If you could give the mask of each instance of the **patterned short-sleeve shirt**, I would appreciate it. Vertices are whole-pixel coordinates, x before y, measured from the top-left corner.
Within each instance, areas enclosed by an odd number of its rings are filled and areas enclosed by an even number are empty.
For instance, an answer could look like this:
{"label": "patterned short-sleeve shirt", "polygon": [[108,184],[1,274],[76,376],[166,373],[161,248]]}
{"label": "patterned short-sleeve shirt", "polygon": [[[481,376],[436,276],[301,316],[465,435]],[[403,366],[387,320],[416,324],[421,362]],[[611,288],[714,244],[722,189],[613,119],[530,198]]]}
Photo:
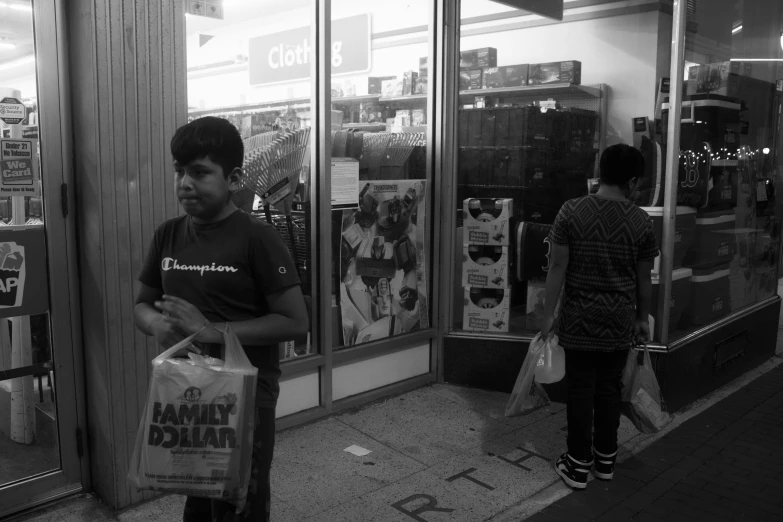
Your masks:
{"label": "patterned short-sleeve shirt", "polygon": [[549,238],[552,243],[569,246],[569,262],[566,276],[564,297],[560,313],[558,328],[561,346],[570,349],[592,351],[612,351],[626,349],[632,345],[637,291],[636,269],[639,262],[653,260],[659,253],[651,219],[648,214],[631,202],[606,199],[593,195],[565,202],[553,225]]}

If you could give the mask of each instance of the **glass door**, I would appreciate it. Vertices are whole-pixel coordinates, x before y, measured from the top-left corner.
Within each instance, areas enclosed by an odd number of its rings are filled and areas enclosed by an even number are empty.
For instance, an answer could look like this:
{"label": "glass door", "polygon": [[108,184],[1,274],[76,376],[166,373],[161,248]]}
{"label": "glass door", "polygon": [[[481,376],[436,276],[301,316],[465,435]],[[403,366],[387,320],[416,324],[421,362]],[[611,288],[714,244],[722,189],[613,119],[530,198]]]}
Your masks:
{"label": "glass door", "polygon": [[82,456],[73,347],[73,325],[78,319],[78,294],[71,284],[74,264],[68,261],[75,253],[69,241],[66,176],[70,158],[66,129],[67,111],[62,62],[65,50],[57,46],[63,31],[57,25],[58,4],[54,1],[11,0],[0,3],[0,517],[81,489],[82,477],[80,462]]}

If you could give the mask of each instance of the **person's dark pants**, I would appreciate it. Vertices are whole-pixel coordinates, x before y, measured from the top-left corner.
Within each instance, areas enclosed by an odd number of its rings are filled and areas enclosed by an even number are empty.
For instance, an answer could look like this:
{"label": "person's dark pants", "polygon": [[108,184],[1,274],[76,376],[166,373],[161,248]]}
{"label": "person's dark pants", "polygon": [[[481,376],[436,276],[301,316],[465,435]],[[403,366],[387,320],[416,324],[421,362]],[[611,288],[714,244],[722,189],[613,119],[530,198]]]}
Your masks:
{"label": "person's dark pants", "polygon": [[255,421],[254,444],[252,455],[251,477],[246,506],[241,514],[235,514],[235,506],[222,501],[187,496],[183,517],[183,522],[237,522],[241,521],[264,522],[269,522],[271,498],[270,473],[273,456],[275,436],[275,407],[255,407]]}
{"label": "person's dark pants", "polygon": [[575,459],[586,462],[592,461],[592,446],[600,453],[609,455],[617,451],[617,432],[620,420],[621,379],[628,355],[628,349],[615,352],[597,352],[573,350],[566,350],[566,374],[568,386],[567,411],[568,431],[568,453]]}

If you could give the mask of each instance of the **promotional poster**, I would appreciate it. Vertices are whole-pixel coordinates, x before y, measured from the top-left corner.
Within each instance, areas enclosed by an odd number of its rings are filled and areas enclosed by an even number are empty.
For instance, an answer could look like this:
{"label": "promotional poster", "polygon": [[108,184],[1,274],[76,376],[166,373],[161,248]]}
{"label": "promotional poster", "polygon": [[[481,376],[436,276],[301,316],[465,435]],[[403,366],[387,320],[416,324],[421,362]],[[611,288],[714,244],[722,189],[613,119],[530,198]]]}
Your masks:
{"label": "promotional poster", "polygon": [[341,273],[340,298],[344,345],[349,346],[368,342],[429,327],[428,292],[425,255],[429,239],[426,235],[426,215],[427,185],[425,180],[394,180],[361,183],[358,209],[343,211],[340,255]]}

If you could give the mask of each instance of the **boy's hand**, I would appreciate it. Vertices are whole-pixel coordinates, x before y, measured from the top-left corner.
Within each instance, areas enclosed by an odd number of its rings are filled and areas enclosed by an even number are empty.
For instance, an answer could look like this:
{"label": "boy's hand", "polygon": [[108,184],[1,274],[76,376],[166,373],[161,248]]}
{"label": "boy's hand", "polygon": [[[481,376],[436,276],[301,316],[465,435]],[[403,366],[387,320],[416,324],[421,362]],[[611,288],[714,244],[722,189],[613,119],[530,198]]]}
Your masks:
{"label": "boy's hand", "polygon": [[638,344],[645,344],[649,342],[651,338],[649,324],[648,320],[637,319],[634,324],[634,342]]}
{"label": "boy's hand", "polygon": [[189,336],[200,331],[207,322],[205,317],[195,306],[181,298],[167,295],[163,295],[163,301],[155,301],[155,307],[161,312],[169,315],[168,319],[172,325]]}
{"label": "boy's hand", "polygon": [[543,339],[548,338],[551,332],[554,325],[555,319],[553,315],[544,315],[541,321],[541,335]]}
{"label": "boy's hand", "polygon": [[158,344],[167,349],[183,340],[185,337],[177,328],[171,318],[164,315],[161,315],[159,320],[152,323],[149,327]]}

